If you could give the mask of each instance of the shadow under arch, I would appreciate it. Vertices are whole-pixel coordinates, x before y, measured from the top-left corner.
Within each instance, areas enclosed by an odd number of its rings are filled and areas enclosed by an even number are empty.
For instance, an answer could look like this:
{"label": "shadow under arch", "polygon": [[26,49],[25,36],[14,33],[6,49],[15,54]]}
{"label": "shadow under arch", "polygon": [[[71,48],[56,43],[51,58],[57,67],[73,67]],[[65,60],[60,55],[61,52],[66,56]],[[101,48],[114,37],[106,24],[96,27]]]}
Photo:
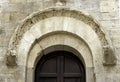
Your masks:
{"label": "shadow under arch", "polygon": [[73,54],[79,58],[79,61],[80,59],[86,68],[86,66],[85,62],[81,54],[75,49],[67,45],[54,45],[52,46],[51,46],[43,50],[43,51],[38,54],[40,54],[35,61],[34,67],[35,65],[35,68],[38,61],[39,61],[42,56],[55,51],[65,51],[73,53]]}
{"label": "shadow under arch", "polygon": [[75,56],[72,57],[77,57],[75,58],[82,62],[83,66],[83,70],[84,74],[83,73],[84,81],[85,82],[86,82],[86,65],[84,59],[80,53],[81,52],[79,52],[75,49],[67,45],[55,45],[51,46],[45,49],[39,53],[37,53],[41,55],[38,55],[38,56],[35,61],[34,66],[35,67],[33,72],[34,72],[33,82],[34,81],[35,81],[36,74],[35,73],[36,70],[38,65],[38,62],[40,62],[43,56],[47,55],[47,57],[50,53],[60,51],[60,52],[63,51],[70,53],[71,53]]}
{"label": "shadow under arch", "polygon": [[[35,41],[30,50],[31,52],[29,52],[27,63],[27,68],[26,73],[27,71],[26,76],[27,76],[26,78],[26,82],[34,82],[34,71],[37,63],[43,55],[45,55],[51,52],[58,51],[62,50],[67,51],[72,53],[80,59],[84,65],[86,69],[85,68],[86,72],[86,79],[87,81],[85,82],[94,82],[94,67],[91,50],[90,51],[89,47],[87,43],[86,44],[84,40],[75,34],[69,33],[71,32],[61,31],[57,31],[53,32],[45,34],[37,40]],[[58,42],[57,44],[57,41],[58,41],[62,39],[63,39],[64,36],[67,40],[68,36],[71,40],[74,40],[70,42],[72,43],[76,43],[77,41],[77,45],[80,46],[81,46],[81,47],[77,49],[77,47],[73,45],[71,45],[67,42],[66,44],[60,42],[60,43]],[[41,46],[40,45],[42,46],[42,44],[38,43],[41,42],[47,43],[47,45],[49,46],[45,46],[43,45],[46,48],[41,47],[42,49],[43,50],[35,49]],[[56,42],[53,41],[52,42],[53,43],[49,43],[45,42],[47,41],[51,42],[52,39],[53,40],[54,36],[59,38],[57,40],[56,38]],[[36,50],[39,52],[35,53],[34,54],[34,49],[36,52]],[[83,48],[85,50],[82,50],[82,46]],[[36,46],[37,43],[37,47],[33,47]],[[33,50],[33,54],[32,51],[32,49]],[[83,55],[84,57],[84,58],[82,57]],[[92,76],[89,76],[90,75]]]}
{"label": "shadow under arch", "polygon": [[[41,50],[37,52],[37,56],[35,57],[38,58],[33,61],[35,62],[39,61],[39,60],[41,57],[42,56],[49,53],[54,51],[58,51],[62,50],[70,52],[74,54],[82,61],[86,68],[86,64],[84,59],[81,54],[84,52],[80,53],[82,52],[78,51],[80,49],[77,49],[70,44],[68,46],[68,43],[62,43],[60,42],[56,44],[56,42],[52,42],[52,45],[50,42],[47,48],[46,46],[42,47],[43,46],[39,43],[43,40],[43,41],[45,44],[44,39],[46,39],[45,41],[48,39],[46,38],[53,37],[54,36],[60,38],[57,40],[61,40],[62,37],[59,37],[59,35],[62,35],[63,37],[68,36],[75,41],[76,40],[77,42],[77,40],[83,43],[80,43],[78,42],[79,45],[84,44],[81,46],[84,46],[85,45],[87,49],[86,48],[86,52],[88,49],[91,59],[92,57],[91,62],[92,60],[91,65],[93,68],[94,66],[94,58],[95,58],[92,52],[92,50],[90,46],[84,39],[77,35],[73,33],[66,31],[51,31],[53,32],[49,32],[41,36],[40,38],[36,39],[35,40],[33,44],[32,44],[30,49],[29,49],[27,62],[29,62],[29,57],[31,53],[31,52],[34,48],[34,45],[35,47],[37,43],[38,45],[41,49]],[[36,66],[36,62],[35,64],[34,62],[33,67]],[[65,39],[66,38],[62,39],[65,40]],[[72,37],[74,38],[71,38]]]}

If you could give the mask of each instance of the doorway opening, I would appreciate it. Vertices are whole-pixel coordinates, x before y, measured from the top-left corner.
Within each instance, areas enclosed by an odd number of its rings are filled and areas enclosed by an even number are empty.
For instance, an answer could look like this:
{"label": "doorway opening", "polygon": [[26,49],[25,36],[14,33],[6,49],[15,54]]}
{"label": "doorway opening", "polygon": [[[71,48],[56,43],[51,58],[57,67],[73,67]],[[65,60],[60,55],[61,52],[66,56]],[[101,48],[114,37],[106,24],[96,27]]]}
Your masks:
{"label": "doorway opening", "polygon": [[72,53],[67,51],[54,51],[42,56],[42,57],[38,62],[36,66],[35,73],[34,82],[86,82],[85,79],[85,67],[82,61],[76,56]]}

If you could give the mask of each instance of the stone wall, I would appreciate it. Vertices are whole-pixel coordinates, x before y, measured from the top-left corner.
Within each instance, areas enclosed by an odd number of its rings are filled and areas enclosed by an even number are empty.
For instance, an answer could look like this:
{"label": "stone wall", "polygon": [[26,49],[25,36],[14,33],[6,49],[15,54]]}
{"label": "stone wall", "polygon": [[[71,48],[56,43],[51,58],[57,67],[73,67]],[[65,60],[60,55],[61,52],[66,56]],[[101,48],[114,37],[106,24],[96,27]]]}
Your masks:
{"label": "stone wall", "polygon": [[[19,26],[26,17],[35,12],[43,10],[47,8],[58,7],[67,7],[79,9],[80,11],[90,15],[95,19],[96,19],[99,24],[100,24],[102,28],[109,37],[115,49],[115,54],[117,58],[117,64],[114,66],[103,66],[103,68],[105,71],[104,75],[96,74],[97,80],[96,78],[96,82],[119,82],[120,80],[120,40],[120,27],[119,6],[119,1],[117,0],[60,0],[61,2],[61,3],[56,0],[0,0],[0,82],[22,82],[19,80],[17,80],[18,76],[14,75],[15,71],[16,72],[23,69],[18,69],[15,67],[11,68],[11,67],[6,66],[6,53],[10,39],[17,26]],[[100,69],[99,67],[96,69]]]}

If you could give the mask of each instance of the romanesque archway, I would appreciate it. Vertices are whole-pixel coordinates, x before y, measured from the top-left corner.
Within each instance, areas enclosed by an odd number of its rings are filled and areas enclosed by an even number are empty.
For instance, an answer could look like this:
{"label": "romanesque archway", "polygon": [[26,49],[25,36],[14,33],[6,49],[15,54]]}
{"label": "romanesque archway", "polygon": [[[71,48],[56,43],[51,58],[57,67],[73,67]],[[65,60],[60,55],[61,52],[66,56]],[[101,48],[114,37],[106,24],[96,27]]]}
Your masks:
{"label": "romanesque archway", "polygon": [[76,56],[74,56],[76,55],[72,53],[64,50],[56,50],[58,51],[54,51],[47,54],[43,55],[41,59],[39,59],[36,66],[35,67],[34,81],[32,82],[86,82],[85,79],[85,67],[82,61],[83,60],[81,60]]}
{"label": "romanesque archway", "polygon": [[[80,60],[84,62],[85,67],[86,71],[86,74],[87,82],[89,81],[94,82],[94,70],[92,68],[94,67],[93,62],[93,60],[91,52],[89,48],[85,42],[84,44],[84,41],[80,38],[79,37],[74,35],[70,33],[64,32],[53,32],[55,33],[51,33],[47,34],[39,39],[36,44],[36,42],[35,42],[30,50],[27,62],[27,82],[31,82],[34,81],[34,72],[36,65],[37,62],[42,56],[51,52],[58,51],[65,51],[70,52],[76,55]],[[40,45],[42,46],[39,46]],[[89,76],[90,75],[92,76]]]}
{"label": "romanesque archway", "polygon": [[[24,82],[26,77],[26,68],[32,70],[34,66],[35,61],[37,57],[37,54],[42,52],[45,48],[56,45],[66,45],[71,47],[75,49],[80,53],[84,60],[86,65],[86,67],[95,67],[95,66],[100,64],[104,59],[104,64],[107,65],[113,65],[116,63],[116,59],[114,53],[113,54],[114,49],[113,49],[109,39],[106,36],[99,24],[93,19],[89,16],[86,15],[82,13],[78,10],[65,8],[51,8],[53,9],[48,9],[38,12],[37,12],[25,19],[23,23],[15,30],[15,32],[10,41],[7,55],[7,65],[12,66],[18,65],[23,67],[21,78],[20,78],[22,82]],[[87,82],[92,78],[93,79],[93,76],[89,77],[87,77]],[[87,73],[91,71],[89,69]],[[32,78],[31,80],[28,82],[32,82]],[[30,61],[31,57],[33,59]],[[91,80],[91,82],[93,82],[93,80]],[[92,73],[94,73],[93,70]],[[31,78],[33,77],[31,76],[30,76]],[[17,57],[17,62],[16,60]],[[100,58],[101,60],[98,59]],[[94,45],[93,43],[94,41]]]}

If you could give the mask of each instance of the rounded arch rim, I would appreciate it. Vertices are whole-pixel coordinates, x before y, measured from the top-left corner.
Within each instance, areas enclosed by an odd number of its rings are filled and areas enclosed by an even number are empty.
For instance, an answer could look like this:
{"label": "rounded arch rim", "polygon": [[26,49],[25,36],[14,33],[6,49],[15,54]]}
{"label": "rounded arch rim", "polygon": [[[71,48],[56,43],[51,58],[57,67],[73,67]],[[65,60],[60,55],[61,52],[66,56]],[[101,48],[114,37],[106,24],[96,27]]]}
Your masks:
{"label": "rounded arch rim", "polygon": [[[110,39],[109,41],[107,36],[106,38],[106,34],[103,32],[102,28],[99,23],[95,21],[97,20],[95,20],[90,16],[86,14],[81,12],[81,11],[77,9],[67,8],[65,7],[61,8],[57,7],[59,8],[50,8],[39,11],[34,13],[26,18],[21,24],[15,31],[14,35],[11,38],[8,48],[7,54],[8,56],[12,56],[14,53],[16,57],[16,49],[18,44],[19,46],[19,42],[23,36],[24,33],[32,27],[32,25],[33,25],[37,22],[41,20],[43,20],[49,17],[54,16],[71,16],[69,17],[75,18],[79,20],[84,22],[86,24],[90,26],[98,36],[103,48],[104,53],[107,54],[109,53],[106,53],[106,48],[109,52],[109,49],[113,54],[109,54],[111,55],[109,56],[113,58],[113,60],[109,61],[108,62],[106,57],[105,59],[105,63],[109,65],[114,65],[116,62],[115,63],[116,59],[114,53],[113,53],[114,51],[114,50],[111,44]],[[9,61],[7,61],[8,66],[9,65]],[[50,15],[46,15],[50,13],[51,13]],[[66,15],[65,12],[68,12]],[[9,60],[8,57],[7,59]],[[69,12],[69,15],[68,14]]]}

